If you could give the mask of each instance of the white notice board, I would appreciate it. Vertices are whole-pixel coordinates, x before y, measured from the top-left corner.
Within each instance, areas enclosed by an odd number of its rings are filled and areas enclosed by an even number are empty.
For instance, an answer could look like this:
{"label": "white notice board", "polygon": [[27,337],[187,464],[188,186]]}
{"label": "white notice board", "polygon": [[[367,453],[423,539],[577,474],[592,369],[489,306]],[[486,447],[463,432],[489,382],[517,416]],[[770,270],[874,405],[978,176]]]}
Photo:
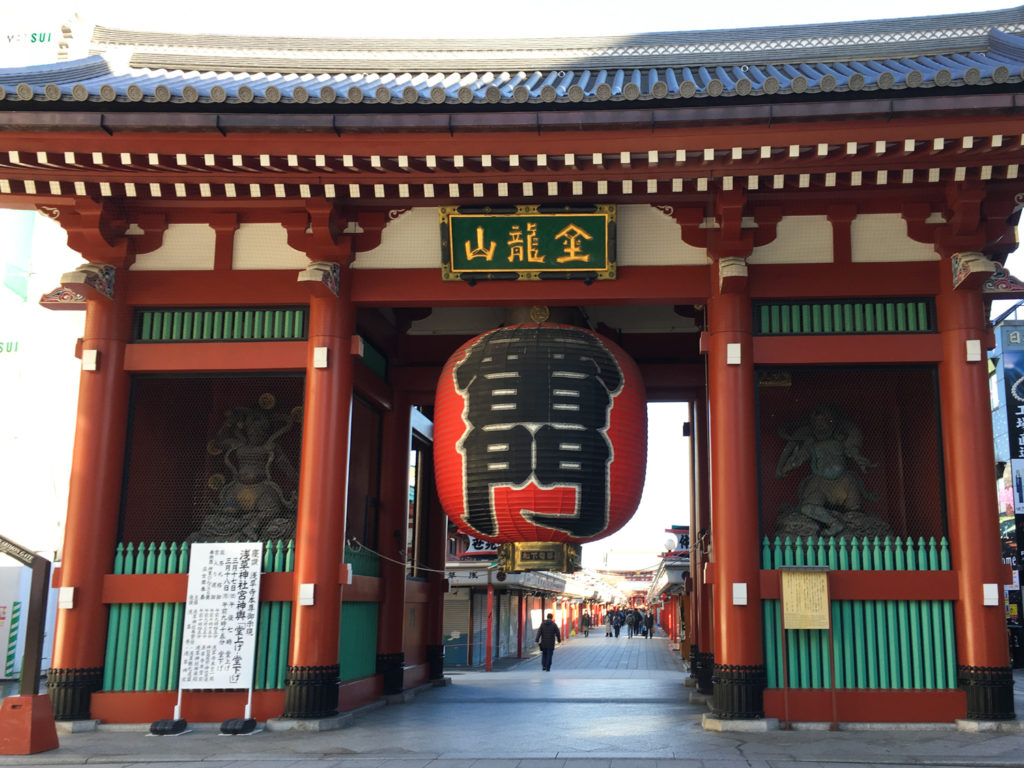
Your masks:
{"label": "white notice board", "polygon": [[246,543],[193,543],[191,548],[181,656],[179,689],[246,689],[251,687],[254,664],[262,555],[262,542]]}

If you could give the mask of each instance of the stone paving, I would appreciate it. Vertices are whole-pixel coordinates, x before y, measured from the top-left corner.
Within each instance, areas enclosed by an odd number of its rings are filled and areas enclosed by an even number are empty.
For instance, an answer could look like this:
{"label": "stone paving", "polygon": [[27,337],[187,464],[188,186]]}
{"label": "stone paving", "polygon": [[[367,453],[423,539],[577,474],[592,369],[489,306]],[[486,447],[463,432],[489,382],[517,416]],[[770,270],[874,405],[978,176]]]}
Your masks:
{"label": "stone paving", "polygon": [[552,672],[541,671],[539,657],[500,660],[493,671],[448,669],[452,685],[425,689],[405,703],[367,708],[346,720],[346,727],[331,731],[263,731],[250,736],[220,736],[214,724],[193,724],[193,730],[180,736],[151,736],[143,731],[118,729],[60,735],[61,749],[29,756],[0,756],[0,765],[97,765],[131,767],[158,763],[181,768],[302,768],[313,763],[331,768],[816,768],[935,766],[954,767],[1024,766],[1024,736],[1019,732],[964,733],[949,724],[924,727],[859,730],[779,730],[757,733],[715,733],[700,727],[705,705],[691,701],[684,665],[672,652],[666,638],[605,638],[601,630],[586,638],[574,637],[555,650]]}

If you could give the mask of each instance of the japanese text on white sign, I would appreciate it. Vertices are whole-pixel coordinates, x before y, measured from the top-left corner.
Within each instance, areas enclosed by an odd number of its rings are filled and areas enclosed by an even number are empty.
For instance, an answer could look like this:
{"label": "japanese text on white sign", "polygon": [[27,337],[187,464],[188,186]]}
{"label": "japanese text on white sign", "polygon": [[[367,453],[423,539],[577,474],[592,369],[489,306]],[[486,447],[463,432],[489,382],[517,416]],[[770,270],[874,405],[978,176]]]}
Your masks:
{"label": "japanese text on white sign", "polygon": [[227,689],[250,688],[255,652],[262,554],[262,542],[250,543],[194,543],[191,549],[180,670],[180,688],[185,689]]}

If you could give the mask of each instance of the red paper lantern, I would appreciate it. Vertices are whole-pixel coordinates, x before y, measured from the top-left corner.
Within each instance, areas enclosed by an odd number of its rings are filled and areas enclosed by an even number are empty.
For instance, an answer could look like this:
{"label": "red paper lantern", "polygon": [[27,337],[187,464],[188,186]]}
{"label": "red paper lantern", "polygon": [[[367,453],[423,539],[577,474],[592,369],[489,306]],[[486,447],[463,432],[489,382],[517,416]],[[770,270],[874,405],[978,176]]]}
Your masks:
{"label": "red paper lantern", "polygon": [[461,531],[490,542],[543,541],[581,543],[602,538],[620,529],[634,513],[641,497],[646,463],[646,395],[636,364],[617,345],[586,329],[549,323],[508,326],[482,334],[463,345],[446,363],[438,384],[434,418],[434,453],[437,490],[446,513]]}

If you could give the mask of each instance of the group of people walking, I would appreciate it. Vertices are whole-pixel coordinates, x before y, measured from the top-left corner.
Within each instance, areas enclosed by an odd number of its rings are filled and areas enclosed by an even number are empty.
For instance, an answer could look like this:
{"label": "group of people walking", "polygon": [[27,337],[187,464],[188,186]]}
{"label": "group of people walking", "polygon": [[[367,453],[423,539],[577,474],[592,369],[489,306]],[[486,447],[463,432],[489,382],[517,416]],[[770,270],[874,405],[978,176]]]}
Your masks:
{"label": "group of people walking", "polygon": [[[624,609],[613,608],[605,614],[604,621],[607,637],[619,637],[622,627],[625,626],[627,630],[627,637],[642,636],[648,639],[653,636],[654,618],[653,612],[649,612],[642,609]],[[535,642],[540,646],[542,670],[550,672],[555,645],[562,642],[561,633],[552,613],[548,613],[538,628],[535,637]],[[584,612],[580,617],[579,628],[584,637],[588,637],[593,621],[590,613]]]}
{"label": "group of people walking", "polygon": [[626,628],[628,639],[638,635],[649,639],[653,636],[654,618],[653,612],[645,611],[641,609],[632,609],[620,610],[616,608],[608,612],[605,616],[606,637],[619,637],[622,627]]}

